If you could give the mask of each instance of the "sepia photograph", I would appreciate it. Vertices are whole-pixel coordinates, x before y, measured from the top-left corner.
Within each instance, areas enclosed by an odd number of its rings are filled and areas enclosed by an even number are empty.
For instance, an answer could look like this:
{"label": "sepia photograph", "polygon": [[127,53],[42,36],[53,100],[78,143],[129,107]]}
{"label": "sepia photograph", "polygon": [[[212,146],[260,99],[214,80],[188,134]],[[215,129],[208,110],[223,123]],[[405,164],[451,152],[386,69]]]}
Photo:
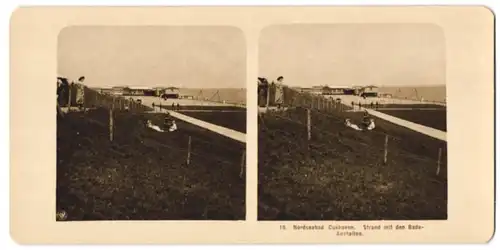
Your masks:
{"label": "sepia photograph", "polygon": [[485,6],[251,6],[100,7],[55,6],[51,7],[19,7],[10,17],[9,64],[10,126],[9,210],[10,236],[17,244],[176,244],[319,244],[484,243],[491,240],[495,231],[495,162],[494,13]]}
{"label": "sepia photograph", "polygon": [[57,158],[56,217],[58,221],[105,220],[245,220],[246,124],[246,51],[244,34],[238,28],[223,26],[71,26],[63,29],[58,36],[57,55]]}
{"label": "sepia photograph", "polygon": [[294,24],[269,26],[262,30],[259,42],[258,119],[258,220],[447,220],[447,148],[446,69],[445,38],[440,26],[431,24],[393,23],[368,24]]}

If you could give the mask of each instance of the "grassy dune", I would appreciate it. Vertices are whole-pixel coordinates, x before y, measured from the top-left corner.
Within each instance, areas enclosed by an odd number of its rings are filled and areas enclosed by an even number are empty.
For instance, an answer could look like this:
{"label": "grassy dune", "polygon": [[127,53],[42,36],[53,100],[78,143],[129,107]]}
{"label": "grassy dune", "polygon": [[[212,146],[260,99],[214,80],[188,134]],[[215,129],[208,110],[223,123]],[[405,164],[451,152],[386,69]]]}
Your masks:
{"label": "grassy dune", "polygon": [[[359,113],[324,113],[312,111],[312,141],[307,141],[306,118],[306,111],[301,109],[292,109],[285,112],[262,114],[259,123],[259,185],[259,202],[258,219],[263,220],[405,220],[447,219],[447,194],[446,143],[381,120],[376,119],[377,129],[369,132],[358,132],[344,126],[343,119],[348,117],[358,124],[361,118]],[[443,150],[441,173],[436,177],[437,156],[439,147]],[[383,165],[383,158],[385,134],[390,135],[388,143],[388,163]]]}
{"label": "grassy dune", "polygon": [[[241,157],[245,149],[245,145],[198,127],[178,121],[179,130],[174,133],[159,133],[148,128],[144,125],[147,118],[160,125],[165,117],[161,114],[133,114],[119,111],[115,115],[115,133],[113,142],[109,142],[108,125],[108,112],[104,109],[97,109],[86,114],[80,113],[70,113],[57,121],[57,209],[68,212],[68,220],[241,220],[245,218],[245,174],[240,178]],[[186,164],[188,136],[192,137],[191,165]]]}

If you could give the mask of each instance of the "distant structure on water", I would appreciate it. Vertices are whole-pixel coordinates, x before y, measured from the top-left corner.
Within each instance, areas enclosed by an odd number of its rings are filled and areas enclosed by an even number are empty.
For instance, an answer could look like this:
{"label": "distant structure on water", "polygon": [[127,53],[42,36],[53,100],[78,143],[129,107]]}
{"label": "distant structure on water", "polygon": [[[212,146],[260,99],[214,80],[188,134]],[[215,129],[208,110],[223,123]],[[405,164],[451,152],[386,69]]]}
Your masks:
{"label": "distant structure on water", "polygon": [[166,98],[175,99],[179,98],[179,88],[173,87],[168,87],[170,88],[165,88],[160,96],[164,98],[164,99]]}
{"label": "distant structure on water", "polygon": [[332,86],[324,85],[322,86],[314,86],[310,88],[298,88],[299,92],[314,94],[319,95],[355,95],[363,97],[379,97],[380,95],[379,91],[377,86],[369,85],[371,86],[351,86],[353,87],[345,86]]}
{"label": "distant structure on water", "polygon": [[175,87],[157,87],[133,86],[117,86],[110,88],[101,88],[95,89],[103,94],[109,94],[121,96],[153,96],[171,99],[175,99],[180,98],[179,92],[179,88]]}

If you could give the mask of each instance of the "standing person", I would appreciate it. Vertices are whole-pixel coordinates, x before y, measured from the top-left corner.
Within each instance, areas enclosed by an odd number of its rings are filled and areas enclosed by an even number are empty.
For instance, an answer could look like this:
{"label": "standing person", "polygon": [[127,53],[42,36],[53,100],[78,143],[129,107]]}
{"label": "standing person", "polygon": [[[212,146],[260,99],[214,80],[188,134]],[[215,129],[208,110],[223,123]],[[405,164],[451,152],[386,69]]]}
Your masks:
{"label": "standing person", "polygon": [[84,108],[84,84],[85,78],[86,77],[82,76],[78,78],[78,80],[75,85],[76,87],[76,103],[79,108],[82,109]]}
{"label": "standing person", "polygon": [[69,104],[69,91],[70,85],[67,78],[59,77],[58,78],[58,90],[57,88],[58,98],[60,106],[64,106]]}
{"label": "standing person", "polygon": [[267,95],[267,85],[266,87],[267,80],[264,78],[258,77],[258,106],[261,107],[265,106]]}
{"label": "standing person", "polygon": [[371,109],[375,108],[374,107],[374,103],[372,101],[370,104]]}
{"label": "standing person", "polygon": [[354,101],[351,102],[352,108],[354,111],[355,105]]}
{"label": "standing person", "polygon": [[57,90],[57,97],[59,97],[62,89],[62,85],[63,83],[62,78],[61,80],[58,76],[56,84],[57,87],[56,92]]}
{"label": "standing person", "polygon": [[375,105],[375,109],[378,109],[379,105],[379,104],[378,100]]}
{"label": "standing person", "polygon": [[59,105],[64,105],[62,104],[66,101],[63,99],[64,95],[68,92],[66,91],[67,85],[62,78],[58,77],[57,80],[57,100]]}
{"label": "standing person", "polygon": [[265,78],[263,78],[263,92],[262,90],[263,96],[263,106],[266,107],[268,106],[269,99],[268,99],[270,91],[270,86],[269,81]]}
{"label": "standing person", "polygon": [[283,80],[284,80],[283,76],[279,76],[277,79],[277,82],[275,86],[275,98],[274,102],[276,103],[278,107],[281,107],[284,102],[283,84]]}
{"label": "standing person", "polygon": [[359,100],[358,105],[358,106],[361,111],[361,102]]}
{"label": "standing person", "polygon": [[63,91],[63,83],[62,79],[58,78],[57,81],[57,102],[56,100],[57,108],[57,115],[62,117],[64,115],[61,109],[60,104]]}

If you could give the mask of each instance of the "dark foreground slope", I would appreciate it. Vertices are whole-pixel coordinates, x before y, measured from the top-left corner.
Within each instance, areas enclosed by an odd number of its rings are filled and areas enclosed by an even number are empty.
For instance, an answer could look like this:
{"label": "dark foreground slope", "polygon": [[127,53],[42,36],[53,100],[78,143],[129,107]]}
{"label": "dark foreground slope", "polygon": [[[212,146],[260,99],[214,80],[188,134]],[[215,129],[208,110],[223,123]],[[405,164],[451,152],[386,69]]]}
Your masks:
{"label": "dark foreground slope", "polygon": [[[160,125],[164,115],[158,114],[143,114],[117,113],[115,117],[115,137],[113,142],[109,142],[108,123],[108,111],[100,109],[86,113],[71,113],[57,122],[57,208],[67,211],[69,220],[159,220],[198,220],[202,219],[215,220],[240,220],[245,218],[245,176],[240,177],[241,156],[244,150],[244,145],[200,128],[178,121],[179,130],[174,133],[159,133],[146,127],[143,122],[148,118]],[[187,167],[186,160],[189,135],[192,137],[191,163]]]}
{"label": "dark foreground slope", "polygon": [[[342,118],[349,117],[357,124],[361,118],[359,113],[326,114],[312,111],[312,120],[313,128],[311,141],[307,141],[306,118],[305,110],[296,109],[280,113],[263,114],[259,123],[259,207],[258,216],[260,220],[401,220],[447,219],[446,143],[428,137],[382,120],[376,120],[377,127],[375,131],[367,132],[358,132],[344,126]],[[384,166],[383,161],[385,134],[389,134],[388,147],[388,163]],[[442,148],[442,163],[440,175],[436,176],[438,148]]]}

